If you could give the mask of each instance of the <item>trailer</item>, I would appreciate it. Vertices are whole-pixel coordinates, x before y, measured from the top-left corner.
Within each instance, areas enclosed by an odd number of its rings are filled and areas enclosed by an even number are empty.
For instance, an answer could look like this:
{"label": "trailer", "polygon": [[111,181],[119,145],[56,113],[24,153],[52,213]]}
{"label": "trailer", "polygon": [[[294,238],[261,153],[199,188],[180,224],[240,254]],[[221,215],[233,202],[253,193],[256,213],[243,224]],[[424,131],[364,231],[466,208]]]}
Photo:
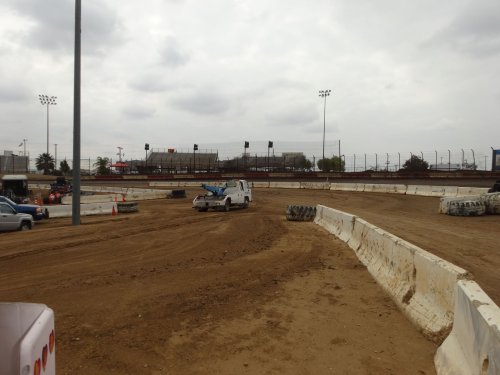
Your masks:
{"label": "trailer", "polygon": [[235,207],[248,208],[250,203],[252,200],[252,192],[247,181],[245,180],[230,180],[221,183],[217,186],[202,184],[201,187],[209,192],[204,195],[199,195],[194,198],[193,203],[193,208],[201,212],[207,211],[209,208],[217,210],[229,211],[231,207]]}
{"label": "trailer", "polygon": [[2,186],[0,190],[0,195],[6,196],[13,201],[17,203],[29,203],[29,197],[32,193],[28,186],[28,179],[26,175],[4,175],[1,179]]}

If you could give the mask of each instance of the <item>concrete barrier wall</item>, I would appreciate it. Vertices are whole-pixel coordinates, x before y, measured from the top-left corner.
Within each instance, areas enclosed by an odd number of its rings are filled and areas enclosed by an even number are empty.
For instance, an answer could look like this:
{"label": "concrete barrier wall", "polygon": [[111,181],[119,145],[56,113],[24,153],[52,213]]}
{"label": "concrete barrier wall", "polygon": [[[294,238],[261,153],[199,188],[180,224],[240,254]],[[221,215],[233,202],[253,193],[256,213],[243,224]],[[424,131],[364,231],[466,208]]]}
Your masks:
{"label": "concrete barrier wall", "polygon": [[31,184],[30,182],[29,187],[31,189],[36,189],[45,190],[49,190],[50,188],[50,184]]}
{"label": "concrete barrier wall", "polygon": [[325,190],[330,190],[330,188],[331,184],[327,182],[301,182],[300,184],[300,188],[305,189]]}
{"label": "concrete barrier wall", "polygon": [[466,196],[479,195],[487,193],[489,189],[488,188],[484,188],[464,187],[458,187],[457,190],[457,196],[461,197],[462,196]]}
{"label": "concrete barrier wall", "polygon": [[250,184],[252,187],[253,188],[268,188],[269,186],[269,182],[267,181],[264,182],[260,181],[255,181],[250,183]]}
{"label": "concrete barrier wall", "polygon": [[[130,191],[127,193],[106,194],[88,195],[82,195],[80,198],[80,202],[83,204],[92,203],[115,202],[129,201],[136,200],[140,200],[163,199],[171,196],[172,192],[171,190],[153,190],[135,191]],[[61,201],[62,204],[68,205],[72,205],[72,196],[64,196]]]}
{"label": "concrete barrier wall", "polygon": [[296,189],[301,188],[301,183],[299,182],[284,182],[276,181],[272,181],[269,183],[269,187],[272,188],[279,188]]}
{"label": "concrete barrier wall", "polygon": [[167,182],[162,181],[160,182],[149,182],[149,186],[152,187],[179,187],[179,181],[165,181]]}
{"label": "concrete barrier wall", "polygon": [[314,222],[328,230],[331,233],[338,237],[343,241],[347,242],[352,235],[353,228],[354,224],[355,216],[324,206],[318,205]]}
{"label": "concrete barrier wall", "polygon": [[319,205],[317,209],[319,216],[315,222],[343,240],[355,251],[359,259],[382,287],[389,294],[404,313],[422,332],[425,336],[437,342],[443,340],[451,329],[453,314],[455,285],[458,280],[469,277],[467,271],[453,265],[355,216]]}
{"label": "concrete barrier wall", "polygon": [[[90,215],[105,214],[111,214],[114,206],[115,212],[117,212],[117,207],[115,202],[107,202],[103,203],[81,204],[80,207],[80,214],[84,216]],[[54,206],[44,206],[44,208],[47,208],[49,212],[49,216],[52,218],[68,217],[72,216],[72,205],[56,205]]]}
{"label": "concrete barrier wall", "polygon": [[453,330],[443,343],[438,349],[434,359],[438,375],[500,375],[500,309],[474,281],[459,281],[456,286],[456,293]]}
{"label": "concrete barrier wall", "polygon": [[[357,186],[359,185],[354,183],[331,183],[330,186],[330,190],[337,191],[357,191]],[[364,184],[359,184],[363,186],[363,190],[364,188]]]}

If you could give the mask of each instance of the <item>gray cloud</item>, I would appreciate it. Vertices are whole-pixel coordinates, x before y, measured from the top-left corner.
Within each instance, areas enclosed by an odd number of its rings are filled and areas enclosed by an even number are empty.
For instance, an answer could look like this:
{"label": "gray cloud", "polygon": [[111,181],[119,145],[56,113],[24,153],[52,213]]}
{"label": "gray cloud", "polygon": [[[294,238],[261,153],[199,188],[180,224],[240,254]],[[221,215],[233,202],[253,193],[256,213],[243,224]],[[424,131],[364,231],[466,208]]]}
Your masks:
{"label": "gray cloud", "polygon": [[155,110],[150,108],[142,107],[135,105],[136,106],[124,108],[123,112],[126,116],[135,120],[140,119],[145,119],[153,117],[156,111]]}
{"label": "gray cloud", "polygon": [[153,93],[164,92],[172,89],[172,86],[167,85],[164,81],[163,76],[159,74],[157,75],[149,74],[144,76],[141,76],[129,83],[129,87],[135,90],[147,93]]}
{"label": "gray cloud", "polygon": [[35,98],[30,92],[23,87],[19,87],[18,85],[11,84],[7,84],[4,82],[0,82],[0,102],[22,102],[30,98],[32,95],[34,100]]}
{"label": "gray cloud", "polygon": [[266,121],[267,125],[271,126],[294,127],[298,127],[307,126],[314,122],[318,121],[317,113],[310,110],[310,107],[298,108],[295,106],[291,106],[287,112],[273,113],[266,116]]}
{"label": "gray cloud", "polygon": [[189,96],[177,98],[173,100],[173,103],[176,108],[195,114],[202,115],[215,115],[225,113],[230,107],[230,102],[226,97],[216,92],[212,92],[211,90],[206,89],[202,92],[198,92]]}
{"label": "gray cloud", "polygon": [[[32,47],[44,50],[62,51],[66,53],[72,53],[74,46],[74,24],[75,18],[74,1],[68,0],[46,0],[42,1],[22,0],[7,0],[7,5],[16,12],[20,17],[29,19],[31,25],[29,29],[17,35],[18,38]],[[125,41],[121,33],[123,28],[121,21],[116,12],[102,3],[94,0],[84,2],[82,6],[82,51],[89,54],[102,54]]]}
{"label": "gray cloud", "polygon": [[185,65],[189,60],[189,55],[184,48],[180,46],[178,42],[172,37],[166,37],[160,50],[161,62],[167,66],[172,68],[176,68]]}
{"label": "gray cloud", "polygon": [[440,30],[429,39],[424,45],[438,48],[445,47],[460,53],[475,57],[488,57],[500,53],[500,2],[496,1],[492,1],[478,0],[468,5],[444,28]]}

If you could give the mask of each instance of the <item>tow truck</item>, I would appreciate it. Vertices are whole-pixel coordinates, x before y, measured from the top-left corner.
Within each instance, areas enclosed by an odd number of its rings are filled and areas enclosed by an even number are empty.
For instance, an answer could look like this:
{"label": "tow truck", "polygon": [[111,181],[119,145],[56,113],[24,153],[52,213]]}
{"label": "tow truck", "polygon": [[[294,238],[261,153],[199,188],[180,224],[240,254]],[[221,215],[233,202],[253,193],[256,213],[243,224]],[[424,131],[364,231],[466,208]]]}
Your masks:
{"label": "tow truck", "polygon": [[238,207],[247,208],[252,200],[252,192],[247,181],[245,180],[229,180],[216,186],[204,184],[201,185],[202,188],[208,191],[208,193],[204,195],[199,195],[194,198],[193,203],[193,208],[201,212],[207,211],[210,208],[217,210],[229,211],[231,207],[238,206]]}

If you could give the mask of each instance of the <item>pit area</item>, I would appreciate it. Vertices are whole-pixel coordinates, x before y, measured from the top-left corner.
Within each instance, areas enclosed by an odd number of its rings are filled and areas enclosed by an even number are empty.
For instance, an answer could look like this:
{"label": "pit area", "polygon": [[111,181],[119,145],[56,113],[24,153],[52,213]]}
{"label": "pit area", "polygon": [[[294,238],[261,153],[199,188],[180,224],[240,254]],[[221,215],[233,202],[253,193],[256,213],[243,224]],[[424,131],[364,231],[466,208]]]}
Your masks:
{"label": "pit area", "polygon": [[202,190],[187,188],[188,198],[177,200],[164,199],[140,202],[138,213],[118,215],[82,217],[82,226],[73,227],[69,218],[51,219],[38,225],[29,233],[8,233],[0,235],[0,300],[44,303],[54,309],[56,318],[57,374],[204,374],[208,373],[229,374],[433,374],[436,345],[426,340],[406,319],[371,277],[350,248],[314,223],[286,221],[285,214],[287,204],[321,204],[350,212],[471,272],[478,283],[498,305],[500,298],[498,234],[500,230],[498,216],[471,218],[452,217],[438,214],[439,198],[385,194],[273,189],[254,189],[254,203],[248,209],[200,213],[191,209],[191,199]]}

